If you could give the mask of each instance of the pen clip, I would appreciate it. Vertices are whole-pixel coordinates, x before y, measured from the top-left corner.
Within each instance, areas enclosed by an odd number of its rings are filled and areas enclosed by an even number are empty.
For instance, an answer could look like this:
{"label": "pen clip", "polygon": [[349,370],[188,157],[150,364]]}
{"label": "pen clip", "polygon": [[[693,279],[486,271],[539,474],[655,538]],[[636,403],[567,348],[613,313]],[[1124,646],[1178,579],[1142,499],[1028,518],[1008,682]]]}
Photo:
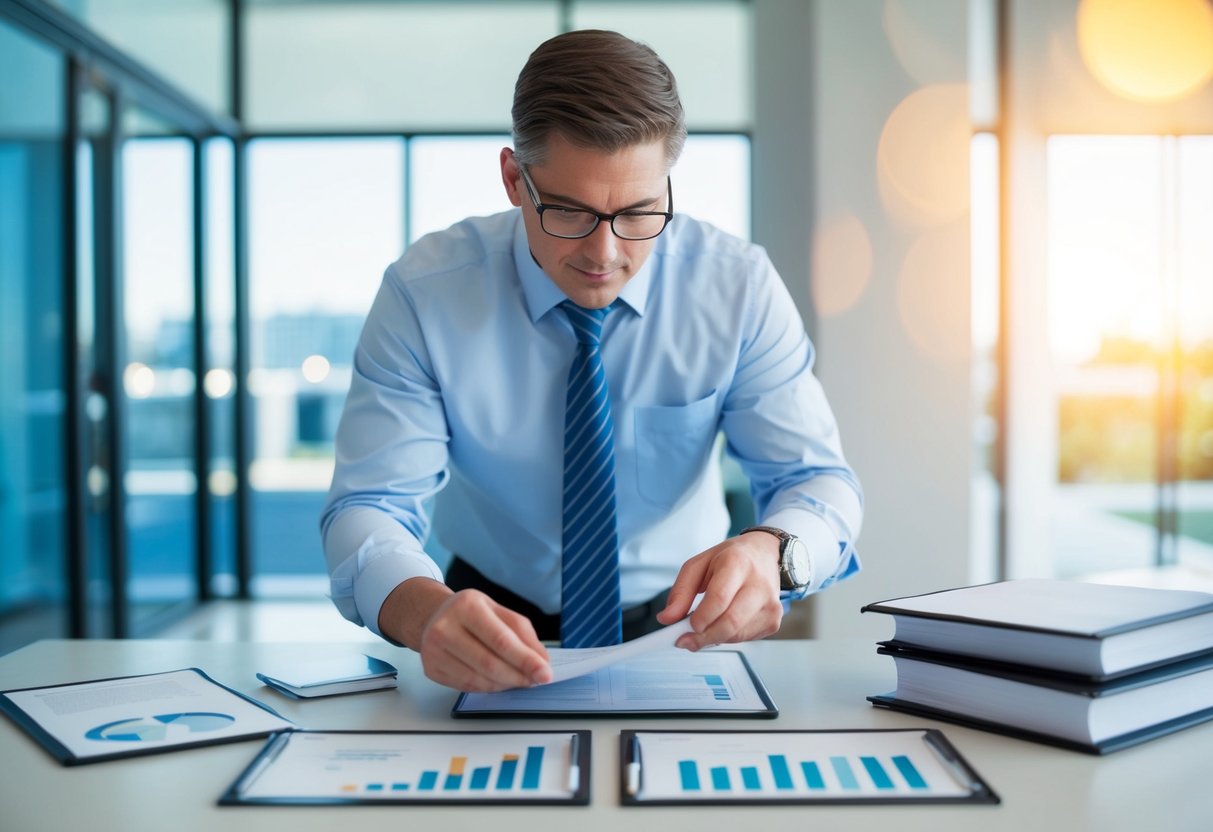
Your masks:
{"label": "pen clip", "polygon": [[983,791],[984,787],[982,783],[960,757],[956,755],[944,741],[929,729],[923,735],[923,741],[936,755],[952,777],[963,787],[974,793]]}
{"label": "pen clip", "polygon": [[571,736],[569,748],[569,769],[567,787],[570,792],[576,793],[580,787],[580,766],[579,762],[580,750],[580,734],[575,732]]}
{"label": "pen clip", "polygon": [[640,742],[637,734],[633,734],[630,739],[628,749],[628,760],[626,774],[626,785],[628,794],[634,797],[639,794],[642,786],[642,768]]}
{"label": "pen clip", "polygon": [[274,762],[284,749],[293,731],[292,730],[277,732],[267,747],[253,765],[241,778],[236,788],[237,793],[244,794],[270,765]]}

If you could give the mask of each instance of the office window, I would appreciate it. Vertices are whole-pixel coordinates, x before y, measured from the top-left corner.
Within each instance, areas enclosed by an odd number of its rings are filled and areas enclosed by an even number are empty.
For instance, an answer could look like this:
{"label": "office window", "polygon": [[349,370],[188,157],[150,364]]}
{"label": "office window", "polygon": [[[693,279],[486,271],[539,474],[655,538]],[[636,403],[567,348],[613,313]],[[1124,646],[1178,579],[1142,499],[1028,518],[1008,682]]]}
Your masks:
{"label": "office window", "polygon": [[496,213],[511,208],[501,180],[499,157],[501,148],[512,145],[511,135],[506,133],[493,136],[435,136],[414,138],[409,143],[408,209],[410,243],[427,233],[444,229],[466,217]]}
{"label": "office window", "polygon": [[206,177],[204,194],[205,216],[204,262],[206,273],[205,321],[207,366],[203,382],[210,424],[208,490],[211,510],[211,590],[219,596],[234,594],[236,587],[235,495],[237,483],[235,456],[235,345],[234,204],[233,183],[234,147],[228,138],[215,138],[203,143]]}
{"label": "office window", "polygon": [[50,0],[65,11],[76,16],[107,41],[122,50],[214,112],[230,113],[230,32],[232,4],[229,0],[106,0]]}
{"label": "office window", "polygon": [[324,563],[318,521],[332,476],[334,433],[348,387],[355,343],[387,265],[399,257],[404,244],[404,141],[398,138],[337,138],[329,139],[262,139],[249,143],[251,371],[248,381],[252,398],[255,442],[250,477],[253,494],[253,591],[259,595],[324,592]]}
{"label": "office window", "polygon": [[[195,408],[193,228],[193,144],[186,138],[146,135],[127,140],[122,147],[123,189],[122,298],[121,389],[125,397],[121,407],[125,470],[125,516],[127,536],[127,594],[131,632],[139,632],[146,621],[195,595],[197,536],[195,453]],[[134,120],[145,129],[153,120],[141,114]]]}
{"label": "office window", "polygon": [[1213,213],[1213,144],[1208,137],[1114,136],[1054,136],[1048,141],[1049,327],[1057,427],[1055,446],[1055,572],[1061,576],[1175,563],[1179,558],[1213,566],[1213,287],[1208,230]]}
{"label": "office window", "polygon": [[678,81],[680,94],[691,130],[745,130],[752,122],[752,40],[750,3],[739,0],[649,0],[645,2],[620,2],[608,0],[574,0],[571,5],[572,29],[597,28],[615,30],[651,46],[670,67]]}
{"label": "office window", "polygon": [[559,4],[552,2],[495,2],[467,0],[456,2],[403,2],[283,3],[255,0],[244,7],[247,35],[245,51],[247,123],[251,130],[479,130],[508,128],[514,79],[535,45],[559,31]]}
{"label": "office window", "polygon": [[0,78],[22,78],[21,85],[8,84],[0,101],[0,339],[0,537],[0,654],[34,639],[67,635],[66,489],[62,437],[66,425],[62,370],[66,339],[61,315],[65,241],[63,224],[64,170],[64,59],[60,54],[31,40],[0,21]]}

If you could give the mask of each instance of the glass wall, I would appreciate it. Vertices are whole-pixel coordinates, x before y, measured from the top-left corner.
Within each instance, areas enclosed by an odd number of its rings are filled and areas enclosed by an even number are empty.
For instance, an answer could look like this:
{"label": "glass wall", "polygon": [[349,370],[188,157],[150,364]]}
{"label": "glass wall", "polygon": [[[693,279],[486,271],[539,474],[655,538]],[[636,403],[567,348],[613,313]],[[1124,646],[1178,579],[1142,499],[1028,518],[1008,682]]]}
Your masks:
{"label": "glass wall", "polygon": [[1060,576],[1168,565],[1180,558],[1213,567],[1213,316],[1209,223],[1213,218],[1213,142],[1207,137],[1128,136],[1054,136],[1048,144],[1049,214],[1049,328],[1057,412],[1054,568]]}
{"label": "glass wall", "polygon": [[54,4],[73,15],[107,41],[191,96],[195,101],[217,113],[230,113],[230,35],[232,2],[227,0],[50,0]]}
{"label": "glass wall", "polygon": [[31,40],[0,20],[0,78],[23,78],[20,86],[7,85],[0,99],[0,342],[0,551],[0,654],[33,639],[66,635],[68,626],[67,501],[62,437],[66,424],[62,380],[65,342],[62,310],[65,239],[63,226],[65,114],[65,59],[60,53]]}
{"label": "glass wall", "polygon": [[162,134],[170,131],[146,114],[130,113],[127,121],[140,127],[122,146],[122,341],[120,348],[123,435],[127,569],[126,591],[133,631],[177,603],[194,598],[197,582],[197,484],[194,464],[195,434],[194,286],[193,142],[186,138]]}
{"label": "glass wall", "polygon": [[207,490],[210,502],[211,524],[209,539],[212,572],[210,589],[216,596],[230,596],[236,593],[236,565],[235,498],[238,477],[235,455],[235,330],[235,259],[234,146],[229,138],[214,138],[203,143],[205,185],[204,198],[204,264],[206,293],[204,297],[205,359],[206,363],[203,387],[209,418],[209,457]]}
{"label": "glass wall", "polygon": [[294,576],[324,574],[318,522],[333,468],[332,441],[349,382],[353,352],[361,326],[387,265],[398,257],[404,246],[404,140],[397,138],[358,139],[261,139],[249,144],[251,372],[248,385],[253,400],[255,448],[250,477],[253,493],[255,594],[325,591],[323,582],[294,580]]}

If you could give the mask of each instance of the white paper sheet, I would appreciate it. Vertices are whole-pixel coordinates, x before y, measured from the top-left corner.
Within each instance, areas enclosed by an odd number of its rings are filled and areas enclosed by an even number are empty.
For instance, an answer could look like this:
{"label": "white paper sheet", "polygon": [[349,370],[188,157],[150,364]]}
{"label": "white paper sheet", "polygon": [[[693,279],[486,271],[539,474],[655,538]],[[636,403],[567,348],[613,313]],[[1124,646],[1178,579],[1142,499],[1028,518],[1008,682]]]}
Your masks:
{"label": "white paper sheet", "polygon": [[671,648],[680,636],[693,631],[688,617],[678,622],[622,644],[604,647],[572,649],[564,648],[548,648],[553,675],[552,683],[560,682],[593,672],[632,657],[656,650]]}
{"label": "white paper sheet", "polygon": [[293,727],[292,723],[248,701],[191,668],[164,673],[10,692],[3,694],[79,759],[146,750],[157,747],[213,742],[237,736],[256,736]]}
{"label": "white paper sheet", "polygon": [[558,683],[494,693],[469,693],[462,696],[455,711],[460,714],[483,712],[703,712],[744,713],[765,712],[769,710],[738,651],[711,650],[694,653],[666,646]]}

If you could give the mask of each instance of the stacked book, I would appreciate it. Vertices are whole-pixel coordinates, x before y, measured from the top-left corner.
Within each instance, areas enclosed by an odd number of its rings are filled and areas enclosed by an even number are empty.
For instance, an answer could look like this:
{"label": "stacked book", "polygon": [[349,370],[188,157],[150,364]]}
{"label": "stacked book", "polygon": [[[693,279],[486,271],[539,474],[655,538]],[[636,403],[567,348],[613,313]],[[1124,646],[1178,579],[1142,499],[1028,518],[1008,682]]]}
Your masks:
{"label": "stacked book", "polygon": [[878,653],[894,658],[898,685],[892,693],[868,697],[875,705],[1100,754],[1127,747],[1213,718],[1213,593],[1120,586],[1053,580],[1011,580],[867,604],[862,611],[893,615],[895,638],[878,644]]}

